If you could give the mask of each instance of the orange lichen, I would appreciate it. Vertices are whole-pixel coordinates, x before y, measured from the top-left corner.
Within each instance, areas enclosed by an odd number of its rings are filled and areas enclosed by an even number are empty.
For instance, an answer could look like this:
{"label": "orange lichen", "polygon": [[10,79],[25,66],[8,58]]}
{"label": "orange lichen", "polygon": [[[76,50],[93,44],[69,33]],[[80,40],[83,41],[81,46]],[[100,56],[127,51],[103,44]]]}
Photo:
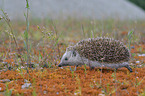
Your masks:
{"label": "orange lichen", "polygon": [[[42,71],[37,71],[29,70],[30,74],[26,73],[25,74],[23,78],[20,78],[17,74],[12,71],[10,71],[2,72],[2,73],[7,75],[7,78],[9,78],[13,76],[15,77],[8,85],[8,89],[13,89],[15,90],[11,93],[14,95],[15,94],[19,94],[32,95],[32,92],[35,91],[37,94],[46,95],[44,94],[55,95],[53,94],[57,95],[66,94],[64,95],[73,94],[81,94],[79,93],[80,91],[82,95],[90,95],[88,94],[95,95],[104,94],[101,90],[107,90],[109,89],[111,91],[105,91],[107,92],[106,94],[112,94],[112,96],[116,94],[110,92],[114,92],[115,88],[114,86],[117,86],[118,94],[124,95],[128,93],[123,93],[124,91],[122,90],[127,90],[129,94],[133,94],[136,95],[136,93],[133,93],[137,91],[136,87],[134,87],[134,82],[135,84],[136,80],[142,84],[138,85],[138,89],[141,89],[140,92],[143,92],[144,84],[145,83],[144,76],[144,72],[145,68],[139,68],[133,69],[133,71],[135,70],[138,72],[140,71],[141,73],[137,73],[133,72],[134,73],[129,73],[127,69],[125,68],[118,69],[116,72],[116,78],[113,70],[103,69],[102,77],[100,77],[101,73],[101,72],[96,69],[91,71],[90,71],[87,66],[87,71],[86,75],[84,72],[84,68],[82,67],[78,67],[78,70],[72,74],[71,71],[69,71],[62,69],[57,69],[57,71],[49,70],[50,69],[45,69],[45,71],[41,72]],[[32,83],[32,87],[30,87],[26,89],[21,89],[21,86],[25,83],[24,80],[25,79],[29,80],[30,83]],[[115,82],[115,77],[117,81],[118,80],[119,81]],[[130,92],[129,90],[135,90]],[[2,83],[4,86],[6,85]],[[0,76],[2,75],[1,73]],[[101,79],[101,84],[100,82]],[[32,89],[36,88],[33,90]]]}
{"label": "orange lichen", "polygon": [[0,84],[0,92],[2,92],[6,90],[6,88],[5,84],[1,83]]}

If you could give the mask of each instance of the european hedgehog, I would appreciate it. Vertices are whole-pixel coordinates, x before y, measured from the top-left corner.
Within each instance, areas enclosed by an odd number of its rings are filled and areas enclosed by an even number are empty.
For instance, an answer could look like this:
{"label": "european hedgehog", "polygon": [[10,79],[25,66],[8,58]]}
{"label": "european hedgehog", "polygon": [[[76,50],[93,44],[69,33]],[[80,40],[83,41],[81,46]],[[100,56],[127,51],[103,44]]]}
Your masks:
{"label": "european hedgehog", "polygon": [[111,38],[99,37],[97,38],[91,38],[80,41],[75,45],[67,48],[66,51],[62,57],[60,64],[59,63],[58,67],[67,66],[77,66],[86,64],[87,65],[92,69],[96,67],[108,67],[118,69],[116,68],[126,67],[131,73],[132,71],[131,67],[129,67],[130,53],[128,49],[123,43],[118,40],[115,40]]}

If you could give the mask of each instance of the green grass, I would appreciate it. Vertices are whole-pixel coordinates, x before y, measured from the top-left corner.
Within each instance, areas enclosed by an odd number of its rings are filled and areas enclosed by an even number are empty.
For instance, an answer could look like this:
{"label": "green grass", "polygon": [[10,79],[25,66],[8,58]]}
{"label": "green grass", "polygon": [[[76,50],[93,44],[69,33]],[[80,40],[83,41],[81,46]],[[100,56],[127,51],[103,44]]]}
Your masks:
{"label": "green grass", "polygon": [[[122,36],[120,36],[121,32],[125,31],[129,32],[131,30],[135,29],[136,32],[134,33],[139,39],[139,34],[137,34],[139,31],[140,35],[145,33],[141,32],[145,30],[143,28],[145,25],[143,21],[135,21],[137,22],[131,21],[127,21],[109,20],[103,20],[105,21],[97,20],[74,20],[76,19],[68,20],[63,20],[65,21],[59,20],[53,20],[53,24],[52,21],[46,19],[41,21],[39,20],[30,20],[30,26],[34,26],[37,30],[34,31],[34,30],[30,28],[29,38],[36,40],[40,40],[41,36],[40,35],[44,34],[39,32],[41,31],[39,30],[38,30],[40,27],[42,32],[43,31],[46,33],[56,34],[55,32],[54,25],[55,24],[56,29],[57,27],[57,34],[60,39],[61,40],[74,40],[75,37],[75,40],[81,40],[81,39],[94,37],[103,36],[113,37],[116,39],[122,39]],[[11,21],[13,22],[17,22],[13,24],[15,32],[17,32],[18,35],[22,33],[17,31],[19,29],[18,26],[24,27],[25,26],[24,21]],[[5,24],[4,25],[1,21],[0,25],[3,25],[1,26],[6,27]],[[127,35],[124,37],[123,37],[124,39],[128,38]],[[39,27],[38,29],[36,28],[38,25]],[[82,25],[83,27],[83,33],[82,30]],[[32,38],[33,36],[36,38]],[[17,27],[18,29],[15,28]],[[102,23],[103,21],[103,25]],[[22,24],[19,24],[20,23]]]}
{"label": "green grass", "polygon": [[[63,20],[52,20],[46,19],[42,20],[32,19],[34,20],[29,20],[29,33],[28,32],[26,36],[24,33],[28,31],[24,30],[28,28],[28,23],[26,27],[25,21],[11,21],[11,29],[13,30],[13,34],[15,34],[16,40],[20,46],[27,49],[28,43],[29,45],[29,53],[32,60],[32,61],[38,57],[34,55],[34,50],[32,49],[37,49],[41,51],[39,52],[45,53],[47,49],[45,48],[44,48],[40,50],[38,47],[42,47],[51,45],[52,51],[54,52],[54,56],[50,56],[50,54],[53,52],[47,53],[49,55],[47,57],[52,59],[53,57],[56,61],[60,60],[62,53],[64,53],[66,47],[80,40],[87,38],[93,38],[102,36],[103,37],[109,37],[123,41],[127,46],[128,44],[128,39],[129,41],[129,46],[134,43],[142,41],[141,37],[145,36],[144,29],[145,24],[144,21],[138,21],[140,20],[134,21],[122,21],[109,19],[107,20],[88,20],[84,19],[80,20],[72,19],[61,21]],[[6,39],[8,41],[14,41],[10,38],[11,34],[6,32],[11,32],[9,29],[9,25],[2,19],[0,23],[1,27],[0,28],[1,33],[0,31],[1,44],[3,44],[6,48],[10,47],[5,44]],[[45,56],[45,58],[39,54],[39,59],[37,60],[43,59],[42,62],[47,61]],[[23,57],[28,58],[24,53],[20,53],[22,54],[23,61],[28,59],[23,59],[25,58]],[[18,48],[12,43],[11,46],[11,50],[14,50],[14,48]],[[63,44],[64,48],[65,49],[61,50],[59,44]],[[131,32],[128,34],[123,34],[123,32]],[[30,40],[26,43],[26,39],[23,39],[26,38]],[[131,40],[131,34],[133,34],[132,42]],[[49,64],[53,64],[55,62],[49,62]],[[134,32],[133,33],[129,30],[134,30]],[[27,36],[29,35],[29,38]]]}
{"label": "green grass", "polygon": [[31,63],[30,53],[29,55],[31,48],[29,48],[29,0],[26,0],[26,14],[24,14],[24,15],[26,19],[26,29],[24,33],[24,35],[25,41],[24,39],[25,46],[27,53],[27,68],[29,63],[30,65]]}

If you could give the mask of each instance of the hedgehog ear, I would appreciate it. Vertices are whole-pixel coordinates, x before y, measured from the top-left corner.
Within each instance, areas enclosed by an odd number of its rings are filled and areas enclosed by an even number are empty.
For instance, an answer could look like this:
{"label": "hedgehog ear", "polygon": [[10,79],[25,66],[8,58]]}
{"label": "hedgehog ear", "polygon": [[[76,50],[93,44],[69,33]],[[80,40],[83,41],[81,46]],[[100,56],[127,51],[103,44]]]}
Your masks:
{"label": "hedgehog ear", "polygon": [[72,53],[75,58],[76,54],[75,50],[72,51],[72,52]]}
{"label": "hedgehog ear", "polygon": [[69,51],[68,47],[67,49],[66,47],[66,51]]}

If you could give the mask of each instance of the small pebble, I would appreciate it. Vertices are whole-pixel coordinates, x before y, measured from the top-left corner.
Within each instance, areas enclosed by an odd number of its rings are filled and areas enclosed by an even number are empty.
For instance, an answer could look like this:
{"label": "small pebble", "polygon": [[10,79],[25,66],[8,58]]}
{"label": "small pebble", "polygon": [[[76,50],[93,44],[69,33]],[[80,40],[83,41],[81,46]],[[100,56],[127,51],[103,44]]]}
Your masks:
{"label": "small pebble", "polygon": [[28,80],[24,79],[24,82],[26,83],[30,82]]}
{"label": "small pebble", "polygon": [[60,92],[55,93],[58,95],[59,93]]}
{"label": "small pebble", "polygon": [[77,95],[77,93],[74,93],[74,95]]}
{"label": "small pebble", "polygon": [[100,94],[97,96],[105,96],[105,94]]}
{"label": "small pebble", "polygon": [[48,93],[46,92],[48,91],[43,91],[44,94]]}
{"label": "small pebble", "polygon": [[30,83],[24,83],[26,84],[22,85],[21,89],[22,87],[22,89],[27,88],[32,84]]}
{"label": "small pebble", "polygon": [[64,69],[62,66],[61,69]]}
{"label": "small pebble", "polygon": [[10,82],[10,80],[8,79],[4,79],[0,80],[1,83]]}
{"label": "small pebble", "polygon": [[139,62],[141,61],[136,61],[137,64],[141,63]]}
{"label": "small pebble", "polygon": [[2,62],[0,63],[7,64],[7,62],[6,62]]}
{"label": "small pebble", "polygon": [[138,54],[138,56],[145,56],[145,54]]}

